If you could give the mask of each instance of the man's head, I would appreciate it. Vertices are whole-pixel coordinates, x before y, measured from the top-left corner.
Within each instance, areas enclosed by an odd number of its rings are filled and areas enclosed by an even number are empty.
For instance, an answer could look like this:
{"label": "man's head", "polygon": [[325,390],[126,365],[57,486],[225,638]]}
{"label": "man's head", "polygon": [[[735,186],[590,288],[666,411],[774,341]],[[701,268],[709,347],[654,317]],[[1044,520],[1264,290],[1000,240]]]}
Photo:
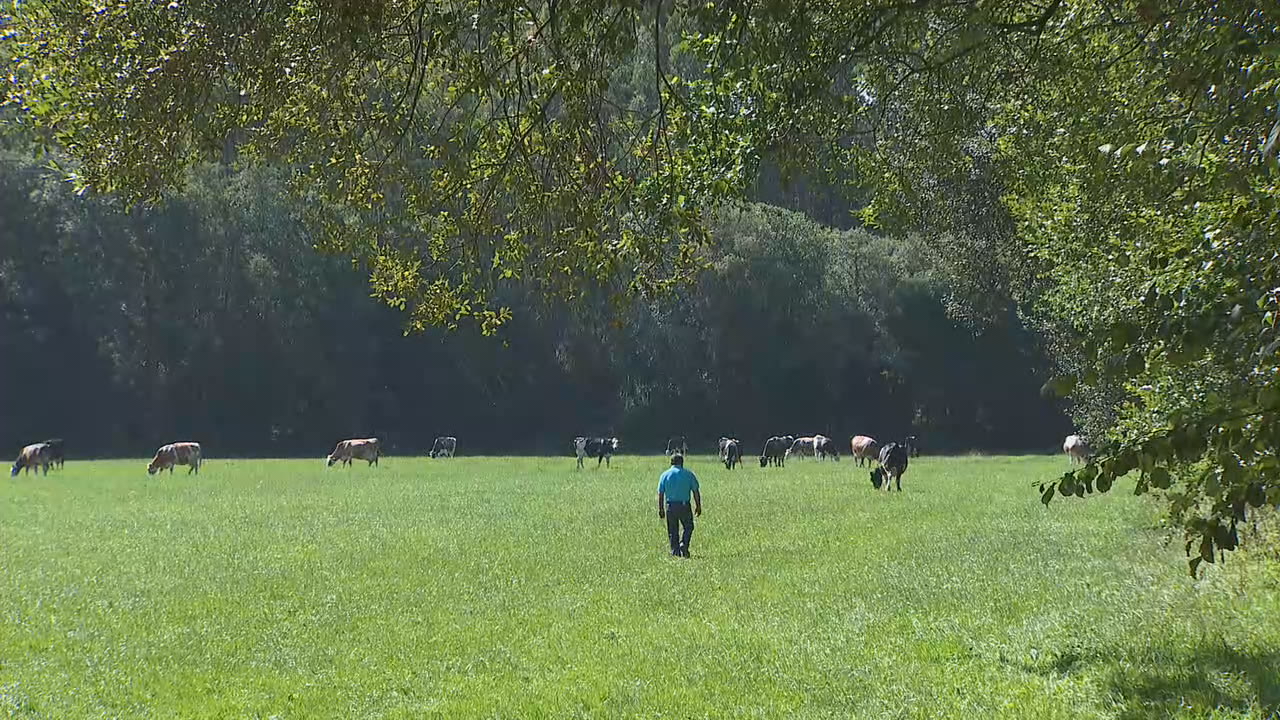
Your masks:
{"label": "man's head", "polygon": [[671,456],[671,462],[672,466],[679,467],[683,467],[684,461],[684,457],[681,453],[676,453]]}

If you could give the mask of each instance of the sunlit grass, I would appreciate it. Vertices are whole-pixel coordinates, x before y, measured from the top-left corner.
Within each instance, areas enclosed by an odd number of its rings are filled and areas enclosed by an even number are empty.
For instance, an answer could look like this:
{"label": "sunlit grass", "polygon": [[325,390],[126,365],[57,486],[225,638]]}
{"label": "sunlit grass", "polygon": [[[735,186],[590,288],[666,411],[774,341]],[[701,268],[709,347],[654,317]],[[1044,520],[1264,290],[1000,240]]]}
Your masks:
{"label": "sunlit grass", "polygon": [[145,461],[71,462],[58,474],[9,480],[0,496],[0,716],[29,717],[821,717],[1267,717],[1280,709],[1280,593],[1272,582],[1187,578],[1180,549],[1160,543],[1153,510],[1121,486],[1114,494],[1044,508],[1029,483],[1063,470],[1062,458],[921,458],[906,474],[903,493],[877,493],[853,463],[791,462],[786,469],[725,470],[708,458],[692,458],[706,502],[689,561],[670,558],[652,500],[662,458],[619,457],[611,469],[575,471],[573,458],[460,458],[453,461],[387,457],[379,468],[325,469],[322,460],[209,460],[199,476],[145,476]]}

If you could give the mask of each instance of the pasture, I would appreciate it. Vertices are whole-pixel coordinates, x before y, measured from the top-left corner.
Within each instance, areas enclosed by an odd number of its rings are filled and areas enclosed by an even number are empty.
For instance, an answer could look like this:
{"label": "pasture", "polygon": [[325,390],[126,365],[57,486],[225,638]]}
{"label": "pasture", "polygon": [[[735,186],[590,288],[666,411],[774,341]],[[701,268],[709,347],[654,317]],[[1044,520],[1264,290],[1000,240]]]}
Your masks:
{"label": "pasture", "polygon": [[440,461],[389,456],[376,468],[326,469],[322,460],[208,460],[198,476],[145,475],[145,460],[75,462],[46,477],[5,479],[0,504],[0,716],[26,718],[129,717],[514,717],[1007,718],[1270,717],[1280,712],[1280,588],[1242,558],[1196,582],[1187,577],[1179,543],[1162,544],[1153,509],[1121,484],[1113,494],[1044,508],[1030,483],[1065,469],[1065,458],[922,458],[911,463],[902,494],[877,493],[853,462],[792,461],[785,469],[725,469],[708,456],[690,457],[706,501],[689,560],[670,558],[653,499],[662,457],[616,456],[611,469],[575,471],[573,458],[462,458]]}

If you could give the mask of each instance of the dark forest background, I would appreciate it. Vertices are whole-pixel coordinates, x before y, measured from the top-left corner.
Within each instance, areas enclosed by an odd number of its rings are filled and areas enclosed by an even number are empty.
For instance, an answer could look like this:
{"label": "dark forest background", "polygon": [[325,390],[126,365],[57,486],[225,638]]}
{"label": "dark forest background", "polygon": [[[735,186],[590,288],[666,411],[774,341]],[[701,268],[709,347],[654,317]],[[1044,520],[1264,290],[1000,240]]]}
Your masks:
{"label": "dark forest background", "polygon": [[688,434],[692,446],[709,453],[722,433],[742,438],[752,452],[771,433],[824,433],[846,443],[855,432],[886,438],[917,434],[927,451],[1050,451],[1070,426],[1059,408],[1040,394],[1050,370],[1038,337],[1021,326],[1014,308],[981,323],[962,321],[949,311],[948,279],[933,269],[940,264],[919,237],[883,238],[851,225],[849,208],[828,191],[767,176],[759,182],[754,204],[724,210],[712,221],[716,243],[704,258],[708,269],[691,288],[669,297],[616,310],[593,298],[552,305],[518,284],[505,290],[516,317],[491,338],[468,326],[405,336],[403,315],[369,297],[366,274],[348,260],[315,252],[280,170],[207,166],[192,174],[185,189],[162,206],[124,208],[104,197],[78,196],[13,136],[0,155],[0,438],[12,448],[51,436],[67,437],[73,456],[142,455],[165,441],[196,439],[213,455],[321,455],[342,437],[377,435],[393,454],[423,453],[439,434],[457,435],[464,453],[568,453],[573,434],[617,434],[625,452],[660,451],[668,434]]}

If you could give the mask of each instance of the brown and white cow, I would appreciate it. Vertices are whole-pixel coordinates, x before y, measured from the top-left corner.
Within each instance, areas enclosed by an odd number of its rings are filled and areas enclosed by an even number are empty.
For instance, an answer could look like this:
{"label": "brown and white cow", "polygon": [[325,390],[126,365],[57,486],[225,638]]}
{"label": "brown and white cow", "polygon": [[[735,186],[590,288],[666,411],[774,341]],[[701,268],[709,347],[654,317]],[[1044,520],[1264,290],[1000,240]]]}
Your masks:
{"label": "brown and white cow", "polygon": [[339,462],[349,466],[356,459],[362,459],[367,461],[370,466],[378,464],[380,453],[380,442],[378,438],[366,438],[342,440],[338,443],[334,450],[327,458],[327,467]]}
{"label": "brown and white cow", "polygon": [[1078,462],[1087,462],[1090,454],[1090,449],[1083,437],[1077,434],[1073,434],[1066,437],[1063,444],[1063,451],[1073,463]]}
{"label": "brown and white cow", "polygon": [[17,476],[20,471],[34,471],[38,473],[41,468],[47,476],[49,467],[54,461],[53,452],[48,443],[36,443],[23,447],[11,470],[11,477]]}
{"label": "brown and white cow", "polygon": [[189,465],[188,475],[194,472],[198,474],[202,461],[201,447],[199,443],[193,442],[179,442],[165,445],[160,447],[146,469],[149,475],[167,469],[172,473],[175,465]]}
{"label": "brown and white cow", "polygon": [[817,439],[813,436],[802,436],[794,439],[786,454],[787,459],[794,455],[799,457],[806,456],[816,456]]}
{"label": "brown and white cow", "polygon": [[851,453],[859,465],[869,464],[878,458],[879,448],[877,441],[868,436],[859,435],[851,437]]}

